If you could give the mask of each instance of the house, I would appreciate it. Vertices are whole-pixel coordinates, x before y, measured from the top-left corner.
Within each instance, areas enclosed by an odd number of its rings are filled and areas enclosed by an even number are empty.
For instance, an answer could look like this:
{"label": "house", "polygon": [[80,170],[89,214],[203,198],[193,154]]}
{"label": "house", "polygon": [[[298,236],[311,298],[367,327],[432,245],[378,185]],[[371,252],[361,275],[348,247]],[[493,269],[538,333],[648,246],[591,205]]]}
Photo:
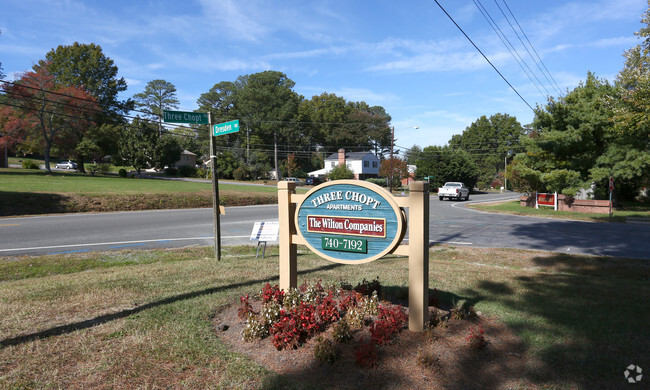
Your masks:
{"label": "house", "polygon": [[407,165],[409,174],[408,177],[402,179],[401,182],[402,186],[409,186],[414,180],[415,182],[415,172],[417,168],[415,165]]}
{"label": "house", "polygon": [[379,167],[380,163],[378,158],[371,152],[347,152],[343,149],[339,149],[338,153],[334,153],[326,158],[324,164],[324,168],[319,170],[307,173],[310,177],[322,177],[329,173],[332,169],[340,164],[346,164],[349,169],[354,173],[356,179],[363,180],[370,178],[377,178],[379,175]]}
{"label": "house", "polygon": [[176,167],[186,166],[195,167],[196,165],[197,159],[197,155],[187,150],[183,150],[181,153],[180,158],[174,165]]}

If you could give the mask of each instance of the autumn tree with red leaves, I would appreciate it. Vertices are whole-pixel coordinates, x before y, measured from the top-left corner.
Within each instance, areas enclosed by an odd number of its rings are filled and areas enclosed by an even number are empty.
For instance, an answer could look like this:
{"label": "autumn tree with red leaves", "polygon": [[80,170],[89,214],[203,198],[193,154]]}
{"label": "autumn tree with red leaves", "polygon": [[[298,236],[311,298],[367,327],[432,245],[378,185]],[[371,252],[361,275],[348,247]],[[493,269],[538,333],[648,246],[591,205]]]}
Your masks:
{"label": "autumn tree with red leaves", "polygon": [[50,154],[53,146],[62,151],[72,151],[90,126],[94,125],[92,118],[96,115],[99,106],[91,95],[80,88],[68,86],[58,86],[46,67],[39,67],[36,71],[26,72],[15,82],[2,84],[2,88],[7,96],[8,101],[2,116],[4,120],[3,127],[10,141],[14,143],[18,142],[40,148],[44,156],[45,168],[50,173]]}
{"label": "autumn tree with red leaves", "polygon": [[395,188],[401,186],[401,179],[409,177],[409,172],[407,162],[399,158],[395,157],[391,160],[390,158],[385,160],[381,162],[379,174],[381,178],[382,177],[392,181],[390,188]]}

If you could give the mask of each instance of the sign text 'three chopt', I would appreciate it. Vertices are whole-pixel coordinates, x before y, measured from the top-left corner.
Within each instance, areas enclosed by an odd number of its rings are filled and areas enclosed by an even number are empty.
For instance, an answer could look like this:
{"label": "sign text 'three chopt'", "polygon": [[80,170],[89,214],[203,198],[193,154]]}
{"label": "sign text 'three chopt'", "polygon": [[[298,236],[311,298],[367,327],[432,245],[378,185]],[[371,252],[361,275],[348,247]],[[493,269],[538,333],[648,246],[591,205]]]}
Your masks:
{"label": "sign text 'three chopt'", "polygon": [[372,209],[376,209],[382,202],[365,194],[353,191],[331,191],[323,194],[311,200],[314,207],[318,207],[329,202],[340,200],[345,200],[360,203],[357,205],[328,205],[325,207],[329,210],[336,210],[338,209],[352,211],[363,211],[363,205],[372,206]]}

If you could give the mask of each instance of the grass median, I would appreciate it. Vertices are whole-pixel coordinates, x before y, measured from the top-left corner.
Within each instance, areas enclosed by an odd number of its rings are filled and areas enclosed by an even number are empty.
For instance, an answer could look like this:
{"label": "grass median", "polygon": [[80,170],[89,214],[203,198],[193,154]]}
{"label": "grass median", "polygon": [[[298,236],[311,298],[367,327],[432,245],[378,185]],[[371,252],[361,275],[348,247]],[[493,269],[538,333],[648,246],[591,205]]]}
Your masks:
{"label": "grass median", "polygon": [[541,207],[537,209],[530,207],[521,206],[519,201],[506,201],[502,202],[470,204],[466,207],[488,212],[541,217],[580,220],[598,222],[625,222],[629,218],[646,218],[650,219],[650,203],[631,202],[622,204],[613,211],[612,218],[608,214],[584,213],[565,211],[556,211],[551,207]]}
{"label": "grass median", "polygon": [[[255,247],[225,247],[221,263],[213,260],[211,248],[195,247],[174,250],[101,252],[50,256],[0,258],[0,388],[265,388],[270,383],[283,383],[276,373],[229,349],[217,336],[211,319],[227,305],[237,304],[241,295],[257,293],[265,282],[278,283],[277,247],[268,248],[266,259],[255,258]],[[623,372],[631,362],[642,366],[650,360],[650,338],[646,329],[650,319],[644,298],[650,295],[650,264],[643,261],[604,257],[578,256],[534,251],[437,246],[430,251],[430,289],[436,288],[444,302],[466,301],[483,315],[508,325],[525,345],[528,364],[516,380],[522,387],[579,388],[613,388],[625,385]],[[388,291],[408,285],[408,259],[394,255],[362,265],[338,265],[301,251],[298,262],[299,282],[320,279],[329,283],[353,283],[378,278]],[[319,388],[319,384],[291,383],[296,388]],[[459,367],[455,375],[469,375],[469,367]]]}
{"label": "grass median", "polygon": [[[0,169],[0,216],[58,213],[123,211],[155,209],[193,208],[212,207],[212,187],[210,182],[198,182],[128,178],[121,178],[114,176],[94,176],[73,172],[53,172],[49,174],[39,170],[15,169]],[[219,186],[220,190],[220,203],[224,206],[235,206],[277,203],[277,188],[270,186],[253,186],[221,182]]]}

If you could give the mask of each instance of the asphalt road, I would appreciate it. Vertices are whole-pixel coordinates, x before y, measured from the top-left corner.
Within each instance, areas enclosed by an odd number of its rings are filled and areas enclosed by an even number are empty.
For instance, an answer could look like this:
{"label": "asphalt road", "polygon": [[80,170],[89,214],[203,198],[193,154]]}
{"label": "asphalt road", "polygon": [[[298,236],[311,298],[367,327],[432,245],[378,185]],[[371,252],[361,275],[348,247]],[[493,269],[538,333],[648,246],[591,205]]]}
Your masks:
{"label": "asphalt road", "polygon": [[[141,249],[213,245],[213,230],[211,209],[185,209],[91,214],[77,214],[8,218],[0,218],[0,256],[36,255],[133,248]],[[464,207],[468,203],[514,198],[515,194],[482,194],[471,196],[470,202],[448,201],[439,201],[437,197],[431,197],[430,220],[430,241],[460,246],[493,247],[536,249],[558,252],[614,256],[646,259],[650,258],[650,229],[643,225],[596,223],[504,215],[478,212]],[[228,207],[222,218],[222,245],[256,244],[249,239],[255,221],[277,221],[277,206]]]}

